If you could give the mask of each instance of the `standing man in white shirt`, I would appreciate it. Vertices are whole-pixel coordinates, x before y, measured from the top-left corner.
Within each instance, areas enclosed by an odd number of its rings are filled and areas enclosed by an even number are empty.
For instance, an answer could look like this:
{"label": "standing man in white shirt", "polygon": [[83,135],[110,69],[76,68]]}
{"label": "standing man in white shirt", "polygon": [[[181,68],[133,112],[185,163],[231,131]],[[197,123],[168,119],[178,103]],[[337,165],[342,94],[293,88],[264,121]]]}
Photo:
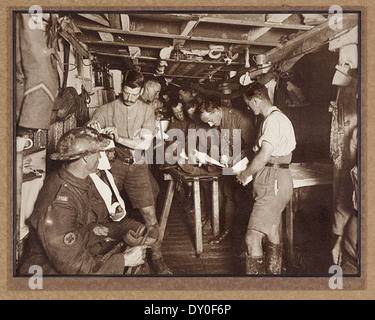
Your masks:
{"label": "standing man in white shirt", "polygon": [[248,107],[257,115],[262,115],[264,118],[254,150],[257,154],[245,170],[236,177],[240,183],[245,184],[249,176],[253,177],[253,186],[254,206],[250,216],[246,238],[247,251],[246,260],[246,274],[281,274],[283,245],[281,241],[282,237],[280,230],[282,212],[292,196],[293,188],[293,183],[289,167],[292,157],[292,153],[296,145],[294,130],[291,122],[277,107],[273,106],[266,87],[259,83],[253,83],[243,96]]}

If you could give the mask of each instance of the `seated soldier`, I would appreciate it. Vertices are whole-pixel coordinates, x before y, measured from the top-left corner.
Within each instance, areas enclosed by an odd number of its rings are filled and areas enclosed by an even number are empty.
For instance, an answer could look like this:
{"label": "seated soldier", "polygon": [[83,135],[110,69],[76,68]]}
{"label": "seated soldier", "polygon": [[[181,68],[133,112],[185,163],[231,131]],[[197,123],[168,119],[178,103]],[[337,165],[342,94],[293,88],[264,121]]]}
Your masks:
{"label": "seated soldier", "polygon": [[[91,253],[98,254],[106,253],[113,244],[120,241],[124,241],[130,246],[136,246],[140,244],[152,245],[157,242],[158,235],[157,230],[150,227],[146,231],[146,226],[132,219],[126,217],[125,203],[120,194],[114,181],[114,178],[110,171],[111,167],[110,160],[113,160],[115,156],[114,153],[115,144],[112,140],[105,151],[100,152],[100,156],[98,168],[99,170],[95,173],[91,173],[90,177],[92,181],[89,186],[89,194],[90,202],[96,205],[92,209],[97,216],[97,222],[89,238],[88,245]],[[146,239],[142,238],[147,233]]]}
{"label": "seated soldier", "polygon": [[[101,235],[113,236],[109,230],[97,229],[103,216],[103,212],[97,213],[101,202],[90,196],[92,190],[92,181],[87,176],[97,171],[101,152],[106,148],[110,141],[102,136],[94,129],[86,127],[81,127],[69,131],[62,136],[57,145],[57,152],[51,155],[51,160],[60,160],[64,162],[62,168],[49,176],[39,194],[32,214],[29,219],[30,231],[25,250],[25,255],[20,270],[20,274],[28,274],[30,265],[38,265],[42,267],[44,275],[59,274],[69,275],[74,274],[123,274],[125,267],[133,267],[144,264],[146,244],[127,249],[123,254],[119,245],[117,251],[112,250],[105,256],[92,239],[93,233],[98,237],[98,241],[102,241]],[[141,232],[142,224],[129,219],[123,218],[123,234],[133,230],[134,234]]]}

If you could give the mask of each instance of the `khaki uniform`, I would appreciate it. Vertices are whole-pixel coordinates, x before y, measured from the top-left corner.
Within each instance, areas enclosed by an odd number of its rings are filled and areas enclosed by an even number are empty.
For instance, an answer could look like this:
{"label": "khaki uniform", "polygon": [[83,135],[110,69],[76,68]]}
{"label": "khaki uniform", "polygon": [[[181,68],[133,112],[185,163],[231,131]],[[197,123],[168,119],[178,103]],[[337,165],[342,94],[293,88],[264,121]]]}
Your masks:
{"label": "khaki uniform", "polygon": [[255,230],[269,235],[272,227],[280,225],[281,214],[292,195],[293,189],[293,183],[290,170],[277,166],[280,164],[288,164],[291,162],[292,152],[295,148],[296,142],[293,127],[289,119],[276,107],[271,107],[262,124],[260,129],[260,133],[254,151],[258,153],[264,140],[272,145],[274,150],[269,161],[269,164],[259,171],[253,176],[253,195],[255,201],[248,225],[248,229]]}
{"label": "khaki uniform", "polygon": [[[124,188],[132,204],[133,208],[143,208],[155,205],[155,200],[159,191],[159,187],[149,170],[147,163],[141,164],[133,163],[134,159],[131,155],[134,151],[121,145],[116,145],[116,158],[112,165],[111,173],[113,174],[116,185],[120,191]],[[133,139],[140,136],[143,133],[155,134],[155,115],[153,109],[147,104],[138,99],[131,107],[125,106],[119,98],[97,109],[93,116],[92,120],[99,121],[101,128],[112,127],[116,127],[120,137]]]}
{"label": "khaki uniform", "polygon": [[[106,260],[101,262],[103,255],[100,244],[104,237],[95,237],[92,231],[95,226],[102,223],[107,215],[104,202],[99,196],[93,196],[92,182],[90,178],[83,180],[74,176],[63,168],[49,176],[40,192],[32,214],[29,219],[30,227],[30,232],[25,250],[25,258],[20,269],[20,274],[27,274],[31,265],[38,265],[42,267],[44,275],[55,274],[123,274],[124,268],[124,257],[122,253],[115,253]],[[128,228],[123,228],[121,235],[128,230],[138,228],[139,224],[125,219],[123,223],[128,224]],[[114,236],[118,232],[110,230],[110,236]]]}

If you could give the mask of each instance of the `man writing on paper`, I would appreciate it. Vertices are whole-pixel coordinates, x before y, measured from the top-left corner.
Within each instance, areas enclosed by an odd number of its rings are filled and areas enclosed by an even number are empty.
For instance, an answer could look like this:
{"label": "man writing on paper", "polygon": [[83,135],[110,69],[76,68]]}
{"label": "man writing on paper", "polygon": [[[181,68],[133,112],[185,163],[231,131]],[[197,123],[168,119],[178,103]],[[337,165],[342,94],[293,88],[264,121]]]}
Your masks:
{"label": "man writing on paper", "polygon": [[[241,155],[247,156],[251,160],[253,156],[252,147],[255,142],[255,129],[251,119],[243,114],[238,110],[220,107],[216,105],[211,101],[207,100],[201,102],[198,108],[201,120],[212,127],[216,127],[220,129],[221,141],[221,151],[220,162],[227,165],[232,152],[232,159],[241,160]],[[209,241],[209,244],[219,244],[224,241],[233,230],[236,205],[236,202],[243,201],[249,188],[244,188],[238,184],[233,175],[224,175],[225,220],[225,226],[223,232]],[[238,132],[241,138],[237,140],[235,136]],[[239,148],[234,145],[237,141],[240,142]],[[237,148],[238,154],[234,154]]]}
{"label": "man writing on paper", "polygon": [[[268,95],[267,87],[259,83],[253,83],[243,96],[248,107],[257,115],[261,114],[264,118],[254,150],[257,153],[246,169],[237,176],[239,182],[244,184],[249,177],[253,176],[253,193],[255,202],[250,216],[246,238],[247,249],[246,264],[246,274],[281,274],[282,260],[282,247],[280,230],[281,214],[293,193],[293,183],[289,167],[292,157],[292,152],[295,148],[296,144],[293,126],[290,121],[277,107],[273,106]],[[265,248],[262,244],[265,236]]]}

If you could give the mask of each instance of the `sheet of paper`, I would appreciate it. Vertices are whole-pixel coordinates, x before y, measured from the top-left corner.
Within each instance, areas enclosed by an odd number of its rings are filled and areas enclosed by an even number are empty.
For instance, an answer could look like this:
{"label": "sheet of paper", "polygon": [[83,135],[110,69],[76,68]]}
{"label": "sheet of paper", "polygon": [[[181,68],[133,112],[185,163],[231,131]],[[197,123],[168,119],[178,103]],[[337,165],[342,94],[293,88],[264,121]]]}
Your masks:
{"label": "sheet of paper", "polygon": [[216,165],[220,167],[225,168],[225,165],[222,164],[218,161],[212,158],[206,154],[202,152],[200,152],[194,149],[193,151],[199,162],[199,163],[203,164],[208,163]]}
{"label": "sheet of paper", "polygon": [[235,174],[238,174],[246,169],[249,162],[248,158],[246,157],[244,158],[233,166],[232,169]]}

